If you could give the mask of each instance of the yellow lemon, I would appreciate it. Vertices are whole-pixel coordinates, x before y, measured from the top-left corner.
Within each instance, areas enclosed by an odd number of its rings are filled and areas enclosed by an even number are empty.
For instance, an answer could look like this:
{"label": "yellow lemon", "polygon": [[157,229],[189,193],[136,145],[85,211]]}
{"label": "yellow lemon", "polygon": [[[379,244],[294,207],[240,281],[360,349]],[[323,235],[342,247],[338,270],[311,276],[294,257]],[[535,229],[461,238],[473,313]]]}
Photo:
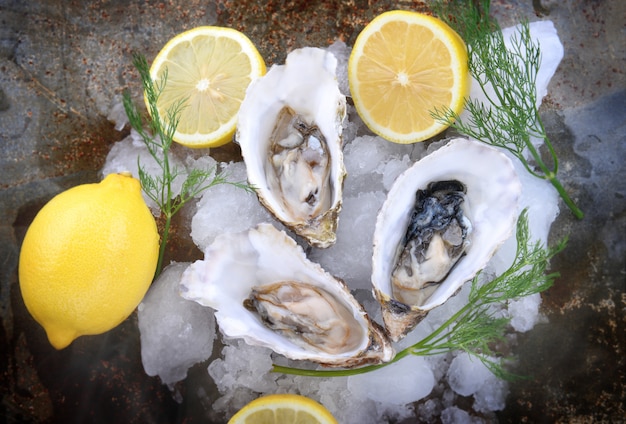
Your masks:
{"label": "yellow lemon", "polygon": [[51,344],[58,349],[65,348],[78,336],[100,334],[114,328],[132,313],[144,296],[154,276],[158,257],[159,237],[155,221],[141,195],[140,182],[128,174],[110,174],[99,183],[76,186],[57,195],[41,209],[26,232],[19,257],[19,283],[24,302],[29,312],[44,328]]}
{"label": "yellow lemon", "polygon": [[157,85],[162,84],[165,76],[165,84],[157,102],[158,113],[167,125],[168,111],[177,105],[182,104],[176,131],[173,138],[177,142],[188,147],[216,147],[231,141],[236,128],[237,115],[248,85],[257,78],[265,74],[266,66],[256,47],[245,35],[236,30],[222,27],[201,26],[182,33],[170,40],[157,55],[150,68],[150,75]]}
{"label": "yellow lemon", "polygon": [[447,126],[433,118],[430,114],[437,109],[448,108],[457,113],[461,112],[469,87],[468,60],[466,46],[458,34],[442,21],[431,16],[409,11],[391,11],[379,15],[366,26],[356,39],[348,64],[348,76],[351,94],[358,114],[370,130],[388,140],[399,143],[411,143],[425,140],[443,131]]}
{"label": "yellow lemon", "polygon": [[337,424],[336,420],[326,408],[317,402],[304,396],[292,394],[276,394],[261,397],[250,402],[239,411],[229,420],[228,424]]}

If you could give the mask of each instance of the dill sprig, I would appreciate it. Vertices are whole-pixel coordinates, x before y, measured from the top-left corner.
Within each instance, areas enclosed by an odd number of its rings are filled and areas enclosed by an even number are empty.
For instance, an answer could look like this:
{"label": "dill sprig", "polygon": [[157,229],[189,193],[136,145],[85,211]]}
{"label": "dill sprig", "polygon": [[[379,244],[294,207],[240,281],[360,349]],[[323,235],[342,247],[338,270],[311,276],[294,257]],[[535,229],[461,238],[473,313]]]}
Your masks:
{"label": "dill sprig", "polygon": [[283,366],[274,365],[272,371],[288,374],[322,377],[348,376],[370,372],[384,367],[396,362],[409,355],[427,356],[460,350],[478,358],[499,378],[512,379],[517,377],[505,369],[502,361],[497,359],[500,355],[494,351],[494,344],[504,340],[511,318],[501,316],[497,313],[509,302],[548,289],[559,275],[557,272],[546,274],[550,259],[565,248],[566,238],[552,248],[545,247],[538,241],[530,241],[527,211],[523,210],[518,219],[516,233],[517,246],[515,258],[509,269],[489,282],[481,284],[478,274],[471,282],[471,287],[467,303],[456,312],[434,331],[418,342],[398,352],[390,362],[381,364],[352,369],[324,370],[307,370]]}
{"label": "dill sprig", "polygon": [[185,171],[186,176],[179,194],[174,197],[173,182],[179,175],[183,175],[180,169],[170,163],[169,157],[174,135],[180,119],[180,114],[185,105],[186,99],[174,103],[166,112],[166,116],[162,117],[157,106],[157,102],[166,85],[167,79],[167,69],[160,81],[153,81],[150,75],[149,66],[145,57],[139,54],[134,54],[133,63],[140,75],[145,97],[147,101],[149,112],[148,128],[144,127],[142,116],[137,107],[132,101],[129,93],[125,92],[123,96],[123,104],[131,126],[141,137],[149,152],[161,169],[161,175],[152,175],[148,173],[138,159],[138,173],[141,186],[146,195],[156,203],[165,219],[155,276],[159,275],[163,266],[163,260],[166,246],[168,241],[172,218],[185,204],[205,190],[219,184],[230,184],[248,191],[253,192],[252,188],[245,182],[230,182],[224,173],[218,172],[215,166],[207,170],[193,168],[190,172]]}
{"label": "dill sprig", "polygon": [[[456,30],[465,41],[468,49],[468,65],[471,76],[478,82],[488,104],[476,99],[466,99],[465,109],[468,115],[466,121],[450,109],[437,109],[432,112],[434,118],[479,141],[506,149],[519,159],[526,169],[535,177],[546,179],[553,185],[567,206],[578,219],[582,219],[584,215],[569,196],[557,177],[559,164],[557,155],[543,125],[537,105],[536,80],[541,61],[540,46],[532,41],[528,21],[522,21],[518,32],[511,38],[511,47],[507,48],[502,32],[496,21],[489,16],[490,1],[449,0],[436,2],[434,8],[439,18]],[[541,153],[533,143],[534,139],[541,140],[547,149],[549,158],[546,162]],[[526,158],[527,151],[532,162]]]}

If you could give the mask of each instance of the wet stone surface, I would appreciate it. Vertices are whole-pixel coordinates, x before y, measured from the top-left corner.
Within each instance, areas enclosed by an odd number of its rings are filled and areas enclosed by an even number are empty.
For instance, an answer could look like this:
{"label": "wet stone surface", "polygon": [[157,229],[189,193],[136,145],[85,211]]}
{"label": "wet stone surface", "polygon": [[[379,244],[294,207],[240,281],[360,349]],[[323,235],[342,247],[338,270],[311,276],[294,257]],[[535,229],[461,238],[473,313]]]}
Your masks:
{"label": "wet stone surface", "polygon": [[[380,12],[396,8],[425,10],[425,2],[417,1],[217,1],[65,1],[27,2],[0,0],[0,216],[0,308],[2,324],[0,331],[0,414],[9,422],[204,422],[210,399],[216,388],[206,374],[206,363],[190,368],[188,378],[176,386],[181,402],[156,378],[147,376],[142,368],[136,314],[105,335],[80,338],[64,351],[51,348],[42,329],[24,308],[17,281],[17,259],[24,232],[38,211],[53,195],[78,184],[96,181],[111,145],[125,136],[128,130],[117,131],[106,116],[126,88],[139,99],[139,80],[131,65],[133,50],[152,58],[173,35],[199,25],[226,25],[245,32],[259,48],[268,65],[282,62],[289,51],[302,46],[326,46],[340,38],[350,46],[363,26]],[[620,0],[592,1],[493,1],[493,11],[504,27],[518,22],[520,18],[554,20],[566,54],[552,82],[542,110],[547,129],[560,156],[560,178],[586,215],[583,221],[576,220],[563,205],[550,235],[555,241],[569,235],[569,247],[552,261],[552,268],[562,273],[555,286],[543,294],[542,312],[546,319],[531,331],[517,336],[518,372],[530,378],[512,384],[505,409],[496,415],[499,422],[620,422],[626,414],[626,315],[626,248],[625,153],[626,55],[623,37],[626,4]],[[174,260],[195,259],[201,254],[181,237],[175,237],[168,256]],[[237,146],[230,145],[210,151],[219,161],[239,158]]]}

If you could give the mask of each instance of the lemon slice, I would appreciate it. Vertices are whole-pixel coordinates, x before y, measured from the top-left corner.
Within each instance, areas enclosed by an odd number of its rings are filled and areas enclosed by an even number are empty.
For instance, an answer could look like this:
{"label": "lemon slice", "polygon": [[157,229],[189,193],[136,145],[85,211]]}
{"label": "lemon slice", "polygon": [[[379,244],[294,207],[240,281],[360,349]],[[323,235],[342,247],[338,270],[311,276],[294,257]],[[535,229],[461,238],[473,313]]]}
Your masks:
{"label": "lemon slice", "polygon": [[248,85],[255,79],[263,75],[266,70],[265,63],[253,43],[243,34],[236,30],[223,27],[201,26],[179,34],[169,41],[158,54],[151,65],[150,72],[151,77],[158,86],[166,75],[165,85],[157,101],[157,107],[162,120],[167,124],[168,110],[183,101],[176,131],[173,138],[177,142],[188,147],[216,147],[231,141],[236,127],[237,115]]}
{"label": "lemon slice", "polygon": [[290,424],[294,423],[305,424],[337,424],[336,420],[325,407],[313,400],[304,396],[292,394],[276,394],[260,397],[250,402],[239,411],[229,420],[228,424]]}
{"label": "lemon slice", "polygon": [[430,114],[436,109],[448,108],[457,113],[461,112],[469,86],[468,59],[465,44],[458,34],[439,19],[415,12],[405,11],[391,11],[379,15],[366,26],[356,39],[348,64],[348,74],[350,89],[358,114],[371,131],[390,141],[406,144],[425,140],[443,131],[447,126],[433,118]]}

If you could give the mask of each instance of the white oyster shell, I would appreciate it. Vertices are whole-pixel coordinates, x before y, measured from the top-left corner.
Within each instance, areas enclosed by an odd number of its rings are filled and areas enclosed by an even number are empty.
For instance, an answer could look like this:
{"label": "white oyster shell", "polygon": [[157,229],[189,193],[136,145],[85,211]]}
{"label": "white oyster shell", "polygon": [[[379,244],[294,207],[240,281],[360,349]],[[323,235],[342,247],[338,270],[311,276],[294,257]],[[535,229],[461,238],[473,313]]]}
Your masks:
{"label": "white oyster shell", "polygon": [[[302,248],[283,231],[279,231],[272,224],[260,224],[248,231],[222,234],[207,248],[204,260],[195,262],[185,272],[181,281],[181,295],[185,298],[215,309],[215,316],[221,332],[227,337],[242,338],[249,344],[267,347],[291,359],[312,361],[329,366],[349,367],[389,361],[394,353],[391,344],[382,328],[370,320],[363,308],[350,293],[344,283],[327,273],[317,264],[307,259]],[[297,344],[283,335],[267,327],[257,314],[244,307],[244,302],[249,296],[253,287],[264,287],[280,281],[300,281],[323,289],[347,307],[359,326],[360,341],[352,350],[331,354]]]}
{"label": "white oyster shell", "polygon": [[[460,138],[450,141],[444,146],[419,161],[397,178],[389,192],[387,198],[378,215],[374,235],[372,281],[374,294],[381,304],[385,326],[392,340],[397,341],[403,337],[432,309],[442,304],[457,292],[462,285],[473,278],[487,263],[497,249],[513,232],[518,214],[518,202],[521,192],[521,185],[510,159],[498,150],[476,141]],[[418,190],[424,190],[431,181],[458,180],[466,186],[467,191],[462,207],[464,215],[471,223],[470,243],[465,253],[431,295],[419,306],[405,304],[395,299],[392,293],[391,277],[398,253],[398,247],[405,234],[415,202],[415,195]]]}
{"label": "white oyster shell", "polygon": [[[308,47],[292,51],[288,56],[285,65],[275,65],[262,77],[253,82],[249,87],[239,112],[236,139],[240,146],[247,171],[249,183],[255,187],[260,202],[280,221],[313,246],[324,248],[336,242],[336,231],[342,199],[343,182],[346,173],[343,161],[342,144],[342,123],[346,113],[346,97],[340,93],[335,74],[337,61],[332,53],[318,48]],[[327,176],[310,176],[316,173],[316,162],[285,166],[285,185],[290,184],[290,188],[282,188],[271,174],[272,168],[270,161],[273,135],[281,112],[288,107],[308,125],[317,127],[326,141],[329,165]],[[319,204],[311,205],[307,203],[307,194],[328,192],[329,196],[323,205]]]}

